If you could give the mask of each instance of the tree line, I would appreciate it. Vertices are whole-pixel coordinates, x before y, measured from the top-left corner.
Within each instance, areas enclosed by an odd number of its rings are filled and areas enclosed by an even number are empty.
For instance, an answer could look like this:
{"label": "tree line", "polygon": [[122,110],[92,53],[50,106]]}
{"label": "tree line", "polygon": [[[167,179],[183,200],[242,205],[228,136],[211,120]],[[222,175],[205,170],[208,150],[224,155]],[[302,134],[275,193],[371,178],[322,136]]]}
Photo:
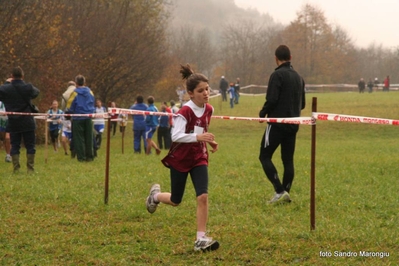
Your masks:
{"label": "tree line", "polygon": [[82,74],[87,77],[87,83],[93,89],[95,96],[104,102],[111,101],[118,101],[122,103],[131,103],[134,97],[133,93],[143,93],[159,79],[165,65],[167,52],[166,41],[166,22],[168,18],[167,13],[163,10],[167,1],[160,0],[84,0],[17,0],[13,1],[1,1],[0,12],[1,30],[0,34],[1,40],[0,49],[3,62],[0,66],[1,76],[5,79],[9,74],[12,66],[19,65],[24,69],[26,81],[31,82],[41,90],[39,106],[46,111],[54,98],[59,100],[66,88],[67,82],[74,79],[77,74]]}
{"label": "tree line", "polygon": [[[381,81],[389,74],[391,78],[391,83],[398,82],[397,74],[399,70],[399,47],[389,48],[375,42],[364,48],[357,47],[350,36],[342,26],[330,24],[325,16],[324,11],[310,4],[305,4],[297,13],[297,17],[286,26],[281,25],[269,20],[261,21],[254,19],[242,19],[236,14],[234,20],[229,20],[224,17],[223,30],[219,33],[220,37],[216,43],[210,41],[213,35],[210,28],[195,28],[185,25],[175,29],[174,34],[169,37],[174,45],[170,49],[179,61],[194,63],[201,72],[208,74],[211,79],[211,86],[217,88],[219,80],[222,75],[233,81],[237,77],[241,77],[241,82],[245,85],[251,84],[266,85],[270,74],[276,66],[274,62],[274,51],[279,44],[287,44],[291,49],[293,66],[304,78],[307,84],[340,84],[344,83],[357,84],[360,78],[368,79],[377,77]],[[199,43],[203,49],[201,54],[193,53]],[[378,42],[378,36],[372,36],[371,41],[375,37]],[[227,12],[234,13],[233,8]],[[252,17],[256,18],[256,14],[252,13]],[[228,1],[225,0],[224,9]]]}
{"label": "tree line", "polygon": [[[255,21],[235,13],[235,19],[223,22],[218,26],[223,29],[217,34],[207,27],[193,26],[188,22],[170,26],[173,17],[181,15],[173,12],[175,2],[170,0],[17,0],[10,1],[0,0],[0,50],[2,59],[0,73],[5,81],[12,67],[18,65],[24,69],[26,81],[31,82],[42,91],[37,103],[42,110],[47,110],[53,99],[60,99],[68,81],[80,74],[86,76],[88,85],[103,102],[116,101],[120,107],[128,107],[133,103],[137,94],[155,95],[157,101],[168,101],[176,98],[176,87],[183,84],[178,74],[179,64],[190,63],[196,71],[204,73],[210,78],[211,87],[217,89],[222,74],[232,81],[239,77],[243,85],[253,84],[266,85],[270,74],[274,69],[274,50],[281,43],[287,44],[292,50],[294,68],[302,75],[307,83],[356,83],[362,76],[365,80],[369,78],[391,76],[391,82],[396,82],[399,65],[399,48],[386,48],[375,43],[366,48],[357,48],[343,28],[328,23],[323,11],[309,4],[304,5],[298,12],[296,18],[287,26],[276,24],[269,18],[262,21]],[[217,4],[211,1],[183,0],[194,4],[197,10],[203,2]]]}

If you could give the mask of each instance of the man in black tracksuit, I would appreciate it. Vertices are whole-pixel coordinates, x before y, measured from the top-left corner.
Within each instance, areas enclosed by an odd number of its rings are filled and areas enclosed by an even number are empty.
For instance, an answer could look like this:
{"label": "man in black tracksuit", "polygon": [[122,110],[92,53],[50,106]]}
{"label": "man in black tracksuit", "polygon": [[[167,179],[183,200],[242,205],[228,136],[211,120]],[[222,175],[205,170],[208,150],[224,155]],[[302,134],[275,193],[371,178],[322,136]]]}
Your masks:
{"label": "man in black tracksuit", "polygon": [[[269,123],[262,138],[259,159],[266,175],[274,187],[276,193],[269,203],[278,203],[291,202],[289,193],[294,177],[294,156],[296,137],[299,125],[295,124]],[[305,108],[305,84],[303,79],[293,68],[291,64],[291,54],[289,48],[284,45],[280,45],[275,52],[275,58],[278,66],[270,77],[267,90],[266,101],[262,109],[259,113],[259,117],[277,118],[298,117],[301,115],[301,110]],[[276,169],[272,161],[273,152],[281,145],[281,156],[284,168],[283,182],[281,183]]]}

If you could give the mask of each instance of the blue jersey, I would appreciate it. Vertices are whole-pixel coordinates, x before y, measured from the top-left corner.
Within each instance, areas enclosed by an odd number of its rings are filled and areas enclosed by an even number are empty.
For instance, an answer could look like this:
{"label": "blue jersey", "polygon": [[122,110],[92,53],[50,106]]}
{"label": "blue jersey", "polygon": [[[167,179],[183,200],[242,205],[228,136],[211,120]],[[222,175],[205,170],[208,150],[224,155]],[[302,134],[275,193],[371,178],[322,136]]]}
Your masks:
{"label": "blue jersey", "polygon": [[[146,118],[146,126],[149,127],[157,127],[159,124],[158,120],[158,116],[156,115],[147,115]],[[158,109],[153,105],[155,104],[150,104],[148,107],[147,111],[152,112],[158,112]]]}
{"label": "blue jersey", "polygon": [[[146,126],[145,119],[145,115],[138,114],[132,116],[133,118],[133,130],[145,130]],[[136,103],[130,107],[131,110],[146,111],[148,107],[146,104],[142,103]]]}
{"label": "blue jersey", "polygon": [[58,121],[63,119],[63,116],[56,115],[59,114],[64,114],[64,112],[62,110],[58,109],[57,110],[55,113],[53,109],[51,109],[47,112],[49,115],[49,119],[53,121],[49,122],[49,130],[51,131],[56,130],[60,130],[62,127],[62,122],[59,123]]}

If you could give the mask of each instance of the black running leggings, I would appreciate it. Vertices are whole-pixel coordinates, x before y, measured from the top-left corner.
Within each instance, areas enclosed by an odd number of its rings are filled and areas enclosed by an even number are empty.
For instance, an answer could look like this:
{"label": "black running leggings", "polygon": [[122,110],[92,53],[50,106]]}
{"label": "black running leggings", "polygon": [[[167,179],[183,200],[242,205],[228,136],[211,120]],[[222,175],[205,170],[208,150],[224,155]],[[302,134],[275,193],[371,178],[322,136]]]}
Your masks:
{"label": "black running leggings", "polygon": [[182,200],[184,193],[186,185],[187,178],[189,173],[190,173],[191,178],[197,197],[203,194],[208,194],[208,167],[205,165],[199,166],[193,168],[188,172],[180,172],[170,166],[171,182],[171,201],[176,204],[180,204]]}
{"label": "black running leggings", "polygon": [[[273,185],[276,193],[281,193],[285,191],[289,192],[291,188],[294,177],[294,156],[297,128],[296,130],[291,128],[285,129],[275,125],[269,124],[267,127],[261,143],[259,159],[266,175],[269,180]],[[283,179],[283,183],[280,181],[277,170],[272,161],[272,157],[275,151],[281,144],[281,157],[284,169]]]}

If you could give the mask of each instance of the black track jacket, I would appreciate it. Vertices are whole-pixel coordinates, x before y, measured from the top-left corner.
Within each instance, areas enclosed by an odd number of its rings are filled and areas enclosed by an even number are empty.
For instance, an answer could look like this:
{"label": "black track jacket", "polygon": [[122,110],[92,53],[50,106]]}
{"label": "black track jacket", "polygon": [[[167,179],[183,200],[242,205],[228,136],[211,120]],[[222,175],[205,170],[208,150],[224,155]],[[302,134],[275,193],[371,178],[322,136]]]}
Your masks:
{"label": "black track jacket", "polygon": [[259,117],[263,117],[274,118],[300,117],[301,113],[301,110],[305,108],[305,83],[303,79],[293,68],[290,62],[285,62],[278,66],[270,77],[267,90],[266,101],[262,109],[259,113]]}

